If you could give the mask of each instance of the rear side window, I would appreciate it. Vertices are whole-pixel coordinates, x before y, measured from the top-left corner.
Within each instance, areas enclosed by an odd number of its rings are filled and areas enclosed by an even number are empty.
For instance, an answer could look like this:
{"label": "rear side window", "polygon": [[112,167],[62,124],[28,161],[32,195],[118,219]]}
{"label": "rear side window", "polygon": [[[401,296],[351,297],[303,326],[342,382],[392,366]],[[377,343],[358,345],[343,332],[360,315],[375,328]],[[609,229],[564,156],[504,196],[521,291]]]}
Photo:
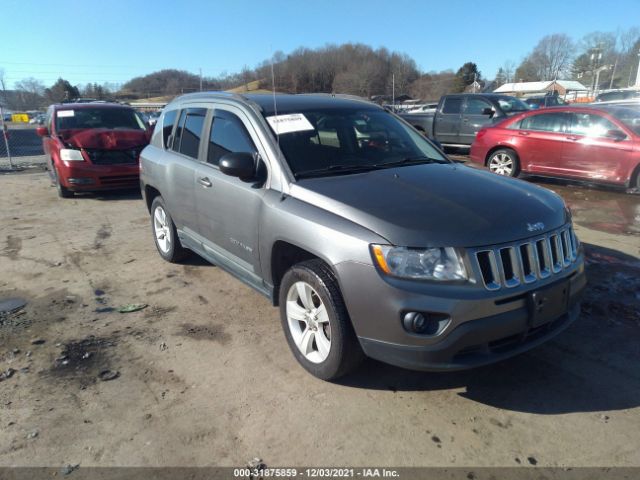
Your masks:
{"label": "rear side window", "polygon": [[211,130],[208,149],[207,162],[214,165],[218,165],[221,157],[227,153],[234,152],[243,152],[254,153],[256,150],[255,146],[241,120],[235,115],[229,112],[223,111],[216,111]]}
{"label": "rear side window", "polygon": [[165,113],[163,119],[162,124],[163,144],[165,148],[169,148],[169,143],[168,145],[169,138],[173,130],[177,115],[177,110],[173,110]]}
{"label": "rear side window", "polygon": [[521,119],[520,129],[551,132],[558,133],[563,133],[567,131],[568,125],[568,115],[564,113],[544,113],[542,114],[535,115]]}
{"label": "rear side window", "polygon": [[182,135],[186,114],[186,110],[182,110],[179,117],[174,135],[172,140],[171,138],[169,142],[170,144],[170,148],[175,151],[179,151],[180,143]]}
{"label": "rear side window", "polygon": [[445,114],[460,114],[462,109],[462,97],[451,97],[445,99],[445,101],[442,112]]}
{"label": "rear side window", "polygon": [[205,116],[206,116],[206,109],[202,108],[192,108],[181,111],[172,143],[172,150],[180,153],[192,158],[197,159]]}

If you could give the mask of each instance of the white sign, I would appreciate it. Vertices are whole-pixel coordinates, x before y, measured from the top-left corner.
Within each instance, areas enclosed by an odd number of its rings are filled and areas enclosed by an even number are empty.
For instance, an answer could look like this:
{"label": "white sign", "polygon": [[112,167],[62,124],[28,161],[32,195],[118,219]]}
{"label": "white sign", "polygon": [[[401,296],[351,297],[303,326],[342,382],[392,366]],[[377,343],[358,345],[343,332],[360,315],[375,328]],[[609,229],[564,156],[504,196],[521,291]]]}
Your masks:
{"label": "white sign", "polygon": [[272,116],[266,118],[272,128],[278,135],[295,132],[303,131],[314,130],[313,126],[303,114],[299,113],[295,114],[291,114]]}
{"label": "white sign", "polygon": [[57,113],[58,118],[70,117],[74,117],[74,110],[59,110]]}

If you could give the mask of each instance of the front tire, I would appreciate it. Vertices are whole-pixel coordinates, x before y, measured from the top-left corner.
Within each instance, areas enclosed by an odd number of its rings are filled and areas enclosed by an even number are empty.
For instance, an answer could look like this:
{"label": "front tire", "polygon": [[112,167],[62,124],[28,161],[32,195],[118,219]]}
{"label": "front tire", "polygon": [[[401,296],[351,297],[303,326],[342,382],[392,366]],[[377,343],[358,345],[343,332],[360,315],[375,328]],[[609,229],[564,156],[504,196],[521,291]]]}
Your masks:
{"label": "front tire", "polygon": [[70,198],[74,197],[74,192],[70,190],[63,185],[62,184],[56,167],[53,165],[54,180],[56,189],[59,197],[62,198]]}
{"label": "front tire", "polygon": [[364,355],[354,332],[337,282],[332,272],[322,260],[310,260],[293,266],[283,277],[279,296],[282,326],[289,346],[297,361],[311,374],[323,380],[334,380],[354,370],[363,359]]}
{"label": "front tire", "polygon": [[516,177],[520,174],[520,165],[518,156],[514,150],[508,149],[498,149],[490,155],[487,161],[487,167],[492,172],[503,176]]}
{"label": "front tire", "polygon": [[162,197],[158,196],[152,201],[151,212],[151,227],[154,237],[155,244],[159,254],[165,260],[172,263],[177,263],[188,255],[188,251],[183,248],[178,237],[176,228],[170,215],[167,210]]}

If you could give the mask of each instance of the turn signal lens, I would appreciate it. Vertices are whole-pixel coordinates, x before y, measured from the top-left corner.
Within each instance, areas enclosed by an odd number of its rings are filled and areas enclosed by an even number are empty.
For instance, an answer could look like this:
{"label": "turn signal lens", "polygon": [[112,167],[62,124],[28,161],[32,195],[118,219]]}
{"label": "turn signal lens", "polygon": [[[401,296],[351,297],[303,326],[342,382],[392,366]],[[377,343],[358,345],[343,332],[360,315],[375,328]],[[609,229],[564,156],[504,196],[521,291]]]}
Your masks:
{"label": "turn signal lens", "polygon": [[386,261],[384,253],[380,245],[373,245],[372,248],[375,258],[379,267],[384,273],[388,274],[392,273]]}

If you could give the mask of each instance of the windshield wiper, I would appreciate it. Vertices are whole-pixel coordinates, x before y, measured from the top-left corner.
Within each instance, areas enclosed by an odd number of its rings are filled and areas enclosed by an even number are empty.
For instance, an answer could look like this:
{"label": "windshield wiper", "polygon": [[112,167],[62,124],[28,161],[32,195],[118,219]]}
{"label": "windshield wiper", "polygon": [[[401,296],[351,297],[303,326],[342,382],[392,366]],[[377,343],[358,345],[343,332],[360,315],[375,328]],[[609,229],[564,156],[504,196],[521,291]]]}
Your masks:
{"label": "windshield wiper", "polygon": [[390,168],[395,166],[404,165],[412,165],[430,163],[450,163],[443,159],[436,159],[425,156],[417,156],[415,157],[407,157],[397,161],[363,165],[333,165],[323,168],[304,171],[296,173],[296,178],[301,178],[318,176],[322,176],[326,174],[337,173],[355,173]]}
{"label": "windshield wiper", "polygon": [[444,159],[438,159],[426,156],[416,156],[414,157],[407,157],[397,161],[383,163],[374,165],[375,167],[380,168],[384,168],[401,165],[425,164],[426,163],[438,163],[445,164],[450,162]]}
{"label": "windshield wiper", "polygon": [[376,165],[332,165],[327,167],[316,169],[308,170],[296,173],[295,177],[299,178],[319,176],[329,173],[354,173],[373,170],[380,168]]}

